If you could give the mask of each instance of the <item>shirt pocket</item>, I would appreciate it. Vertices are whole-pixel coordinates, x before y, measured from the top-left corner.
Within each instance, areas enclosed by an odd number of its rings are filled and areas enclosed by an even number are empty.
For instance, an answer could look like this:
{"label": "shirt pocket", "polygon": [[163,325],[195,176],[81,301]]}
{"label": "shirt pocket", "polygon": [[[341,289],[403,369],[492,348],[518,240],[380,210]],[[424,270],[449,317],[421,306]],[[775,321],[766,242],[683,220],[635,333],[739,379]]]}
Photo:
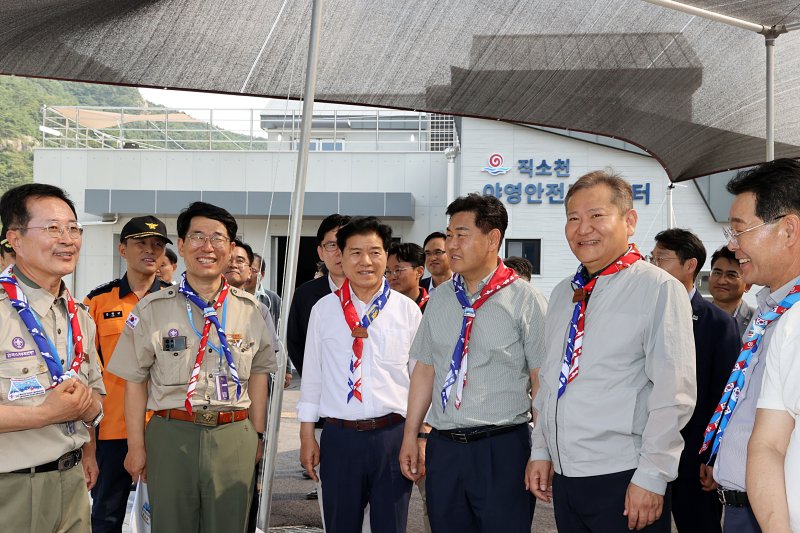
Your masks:
{"label": "shirt pocket", "polygon": [[169,351],[158,350],[155,354],[156,360],[151,370],[151,374],[154,382],[159,385],[166,386],[184,385],[188,383],[191,372],[194,365],[196,354],[196,350],[190,346],[183,350]]}
{"label": "shirt pocket", "polygon": [[379,339],[376,339],[377,349],[375,355],[376,360],[389,365],[399,366],[408,364],[409,356],[410,340],[408,332],[390,331],[383,332]]}
{"label": "shirt pocket", "polygon": [[245,342],[238,346],[230,346],[231,353],[240,381],[244,382],[249,378],[254,355],[252,342]]}
{"label": "shirt pocket", "polygon": [[[20,406],[39,406],[44,400],[46,394],[39,394],[34,396],[22,397],[13,401],[9,400],[9,393],[12,392],[12,379],[21,380],[16,382],[20,384],[22,380],[29,380],[34,377],[43,390],[50,386],[52,380],[49,371],[43,361],[37,357],[32,357],[28,360],[12,361],[4,362],[0,367],[0,404]],[[19,385],[14,392],[20,393]]]}

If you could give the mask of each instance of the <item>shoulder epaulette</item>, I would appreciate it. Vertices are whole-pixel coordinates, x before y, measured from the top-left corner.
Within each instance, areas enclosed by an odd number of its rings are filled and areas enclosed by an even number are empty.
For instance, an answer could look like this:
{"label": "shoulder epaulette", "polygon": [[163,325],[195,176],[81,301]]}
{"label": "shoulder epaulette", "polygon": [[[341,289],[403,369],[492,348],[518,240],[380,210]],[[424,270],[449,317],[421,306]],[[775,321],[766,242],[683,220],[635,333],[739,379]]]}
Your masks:
{"label": "shoulder epaulette", "polygon": [[122,281],[118,278],[108,282],[100,285],[93,289],[87,294],[86,298],[91,299],[101,294],[107,293],[116,288],[120,286],[120,281]]}
{"label": "shoulder epaulette", "polygon": [[259,302],[254,295],[247,291],[242,289],[234,288],[236,287],[231,287],[229,293],[241,299],[249,301],[257,307],[261,304]]}
{"label": "shoulder epaulette", "polygon": [[161,290],[149,293],[142,298],[137,305],[141,308],[148,306],[152,302],[162,299],[170,299],[175,297],[178,293],[178,289],[174,286],[170,286],[170,288],[165,288]]}

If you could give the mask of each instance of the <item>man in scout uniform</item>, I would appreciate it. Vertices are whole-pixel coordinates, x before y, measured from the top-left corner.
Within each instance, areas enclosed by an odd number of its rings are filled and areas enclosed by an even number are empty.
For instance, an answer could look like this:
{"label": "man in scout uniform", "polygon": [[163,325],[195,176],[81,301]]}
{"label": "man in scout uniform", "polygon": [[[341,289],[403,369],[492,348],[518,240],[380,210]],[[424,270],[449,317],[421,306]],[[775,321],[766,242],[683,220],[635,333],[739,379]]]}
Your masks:
{"label": "man in scout uniform", "polygon": [[[128,432],[128,451],[124,466],[134,479],[141,477],[148,481],[153,532],[244,531],[253,488],[253,471],[265,425],[268,373],[277,370],[274,346],[255,299],[245,291],[230,287],[222,275],[228,266],[237,229],[236,220],[223,208],[197,201],[182,211],[177,220],[178,249],[187,267],[179,285],[145,296],[128,316],[108,370],[126,380],[125,419]],[[156,412],[145,431],[145,409]]]}
{"label": "man in scout uniform", "polygon": [[[534,498],[524,490],[524,470],[529,454],[529,422],[531,418],[531,395],[536,395],[537,377],[544,342],[542,333],[547,300],[531,284],[518,281],[518,275],[497,257],[508,222],[507,212],[497,197],[471,194],[457,199],[448,206],[447,255],[455,275],[451,281],[441,283],[431,296],[410,353],[417,361],[408,398],[408,416],[399,460],[403,474],[413,481],[426,474],[426,498],[430,524],[433,532],[474,531],[530,532],[534,510]],[[430,406],[426,420],[434,429],[429,433],[417,433]],[[423,455],[419,441],[427,439]]]}
{"label": "man in scout uniform", "polygon": [[[97,475],[92,439],[95,427],[102,417],[101,395],[105,393],[98,364],[94,340],[95,326],[84,309],[75,302],[61,279],[74,271],[82,241],[82,228],[78,223],[74,206],[62,189],[46,184],[26,184],[7,191],[0,200],[0,214],[8,242],[16,253],[16,263],[0,274],[0,446],[0,513],[3,531],[32,532],[88,532],[90,528],[87,487],[93,485]],[[76,467],[82,461],[83,469]]]}
{"label": "man in scout uniform", "polygon": [[[336,238],[346,279],[336,291],[320,299],[313,308],[309,320],[300,400],[297,405],[298,418],[301,423],[301,461],[310,477],[317,481],[316,466],[320,465],[319,477],[325,497],[323,509],[326,532],[361,532],[367,503],[372,530],[383,533],[405,532],[411,486],[411,482],[401,476],[394,461],[401,444],[409,381],[409,348],[422,315],[414,302],[391,289],[385,277],[387,247],[391,242],[391,228],[381,223],[374,217],[357,217],[337,230]],[[315,424],[321,416],[326,418],[319,444],[315,435]]]}
{"label": "man in scout uniform", "polygon": [[[127,272],[121,277],[92,290],[84,301],[97,327],[96,345],[101,364],[106,366],[110,360],[127,317],[141,298],[148,294],[172,285],[156,279],[156,269],[163,258],[166,244],[170,243],[164,222],[152,216],[134,217],[122,227],[118,252],[127,262]],[[104,404],[105,417],[97,432],[97,462],[100,470],[96,486],[92,489],[92,533],[121,532],[130,491],[131,479],[123,464],[127,451],[127,435],[124,418],[124,402],[125,380],[107,371],[102,375],[107,394]]]}

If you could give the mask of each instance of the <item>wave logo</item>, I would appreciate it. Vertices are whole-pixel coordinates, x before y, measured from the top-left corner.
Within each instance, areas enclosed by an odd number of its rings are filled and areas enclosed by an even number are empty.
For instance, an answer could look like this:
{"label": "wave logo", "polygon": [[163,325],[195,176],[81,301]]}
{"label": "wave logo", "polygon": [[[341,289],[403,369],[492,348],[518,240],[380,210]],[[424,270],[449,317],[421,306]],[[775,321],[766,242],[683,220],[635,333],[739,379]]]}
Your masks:
{"label": "wave logo", "polygon": [[502,166],[504,161],[503,156],[498,153],[492,153],[489,158],[489,166],[483,168],[480,170],[490,174],[494,176],[507,173],[511,168]]}

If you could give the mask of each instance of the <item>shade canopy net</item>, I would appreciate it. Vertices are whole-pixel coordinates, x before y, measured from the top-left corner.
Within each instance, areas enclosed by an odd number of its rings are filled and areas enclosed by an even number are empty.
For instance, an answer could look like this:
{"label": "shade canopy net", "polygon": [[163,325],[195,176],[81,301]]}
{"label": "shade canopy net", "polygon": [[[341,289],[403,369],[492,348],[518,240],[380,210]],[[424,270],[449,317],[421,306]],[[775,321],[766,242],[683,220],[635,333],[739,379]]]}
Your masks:
{"label": "shade canopy net", "polygon": [[[488,118],[589,132],[624,139],[641,147],[661,161],[671,179],[678,181],[762,162],[765,158],[765,51],[763,35],[638,0],[468,0],[448,1],[412,0],[324,0],[316,98],[321,101],[368,105]],[[302,97],[312,0],[114,0],[5,0],[0,7],[0,73],[94,82],[294,98]],[[791,31],[777,38],[775,157],[800,157],[800,37]],[[799,2],[749,0],[745,2],[694,1],[685,3],[767,26],[800,24]]]}

